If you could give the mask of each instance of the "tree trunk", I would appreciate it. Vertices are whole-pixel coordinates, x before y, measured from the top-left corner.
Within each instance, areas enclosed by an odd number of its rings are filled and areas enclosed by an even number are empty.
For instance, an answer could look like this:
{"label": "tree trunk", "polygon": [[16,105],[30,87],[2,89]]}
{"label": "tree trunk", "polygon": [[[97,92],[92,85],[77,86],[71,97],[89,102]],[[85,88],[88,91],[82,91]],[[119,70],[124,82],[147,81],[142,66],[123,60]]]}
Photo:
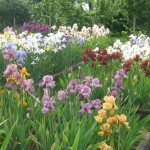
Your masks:
{"label": "tree trunk", "polygon": [[136,16],[134,14],[133,21],[133,33],[135,34],[136,22]]}

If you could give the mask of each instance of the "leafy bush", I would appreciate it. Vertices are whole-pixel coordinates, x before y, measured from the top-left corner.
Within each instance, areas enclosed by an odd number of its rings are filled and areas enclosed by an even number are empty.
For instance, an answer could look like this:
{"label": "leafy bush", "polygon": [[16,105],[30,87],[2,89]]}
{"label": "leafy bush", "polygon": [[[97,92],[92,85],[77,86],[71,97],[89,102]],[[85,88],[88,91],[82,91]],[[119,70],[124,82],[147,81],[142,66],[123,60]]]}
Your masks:
{"label": "leafy bush", "polygon": [[28,5],[27,1],[19,0],[0,0],[0,15],[1,13],[0,18],[0,31],[2,31],[5,27],[9,26],[13,26],[14,24],[14,17],[16,22],[16,25],[21,25],[23,22],[28,20],[29,18],[29,9],[27,3]]}

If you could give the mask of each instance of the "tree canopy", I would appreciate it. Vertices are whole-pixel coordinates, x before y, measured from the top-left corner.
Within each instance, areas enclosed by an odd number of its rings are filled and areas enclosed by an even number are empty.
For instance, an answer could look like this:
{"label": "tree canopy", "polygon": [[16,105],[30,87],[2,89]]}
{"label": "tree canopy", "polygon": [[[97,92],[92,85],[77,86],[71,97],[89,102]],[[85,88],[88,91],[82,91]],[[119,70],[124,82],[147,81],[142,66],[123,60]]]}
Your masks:
{"label": "tree canopy", "polygon": [[40,23],[42,22],[48,24],[59,26],[60,25],[72,25],[77,22],[79,27],[86,26],[92,26],[93,24],[104,25],[112,31],[117,32],[125,31],[144,30],[149,30],[150,18],[149,19],[150,13],[150,0],[62,0],[5,0],[0,0],[0,30],[6,26],[10,26],[14,25],[13,20],[15,18],[17,26],[21,25],[24,21],[29,22],[35,20]]}

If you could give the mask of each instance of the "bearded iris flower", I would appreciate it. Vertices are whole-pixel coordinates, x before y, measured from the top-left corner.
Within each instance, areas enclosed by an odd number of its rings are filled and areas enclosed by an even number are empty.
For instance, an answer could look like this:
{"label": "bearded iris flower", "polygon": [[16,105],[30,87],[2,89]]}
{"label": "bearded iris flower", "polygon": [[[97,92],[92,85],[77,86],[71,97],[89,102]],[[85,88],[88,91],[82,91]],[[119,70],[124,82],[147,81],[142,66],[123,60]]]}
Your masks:
{"label": "bearded iris flower", "polygon": [[25,58],[27,57],[27,53],[25,51],[19,50],[15,52],[17,53],[16,54],[18,57],[17,63],[18,62],[24,63]]}
{"label": "bearded iris flower", "polygon": [[27,72],[25,67],[23,67],[21,71],[21,76],[25,78],[25,76],[29,76],[31,75]]}
{"label": "bearded iris flower", "polygon": [[105,143],[104,143],[99,146],[100,150],[112,150],[114,149],[110,146],[109,146]]}

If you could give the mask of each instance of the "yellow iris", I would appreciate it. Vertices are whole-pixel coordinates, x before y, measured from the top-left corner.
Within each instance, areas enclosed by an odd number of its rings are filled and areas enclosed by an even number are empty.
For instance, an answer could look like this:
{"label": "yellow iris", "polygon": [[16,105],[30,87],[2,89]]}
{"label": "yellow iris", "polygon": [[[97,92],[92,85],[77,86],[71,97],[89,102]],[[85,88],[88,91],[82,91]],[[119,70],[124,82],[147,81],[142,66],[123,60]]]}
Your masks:
{"label": "yellow iris", "polygon": [[106,123],[105,123],[101,125],[100,128],[102,131],[97,133],[102,136],[103,136],[103,135],[108,133],[108,134],[112,132],[109,128],[110,128],[110,124]]}
{"label": "yellow iris", "polygon": [[106,115],[106,111],[103,109],[102,109],[98,111],[98,114],[99,115],[95,116],[94,117],[96,121],[101,123],[104,117],[105,119]]}
{"label": "yellow iris", "polygon": [[110,117],[107,119],[107,123],[111,125],[112,124],[118,123],[116,122],[118,121],[116,117]]}
{"label": "yellow iris", "polygon": [[115,105],[115,97],[111,96],[106,96],[105,95],[104,100],[106,103],[111,103],[109,104]]}
{"label": "yellow iris", "polygon": [[21,75],[22,77],[29,76],[31,75],[27,72],[25,67],[23,67],[21,71]]}
{"label": "yellow iris", "polygon": [[103,109],[107,110],[111,110],[113,107],[114,106],[110,103],[103,103]]}
{"label": "yellow iris", "polygon": [[111,96],[105,96],[104,99],[105,103],[103,103],[103,109],[107,110],[111,110],[112,109],[117,110],[118,108],[116,104],[115,103],[115,97]]}
{"label": "yellow iris", "polygon": [[121,116],[117,115],[117,116],[120,123],[120,124],[124,124],[127,128],[131,128],[129,127],[129,123],[125,121],[128,119],[127,118],[124,114],[119,115]]}
{"label": "yellow iris", "polygon": [[110,145],[109,147],[106,143],[102,143],[104,144],[101,144],[99,148],[102,150],[113,150],[113,149]]}

